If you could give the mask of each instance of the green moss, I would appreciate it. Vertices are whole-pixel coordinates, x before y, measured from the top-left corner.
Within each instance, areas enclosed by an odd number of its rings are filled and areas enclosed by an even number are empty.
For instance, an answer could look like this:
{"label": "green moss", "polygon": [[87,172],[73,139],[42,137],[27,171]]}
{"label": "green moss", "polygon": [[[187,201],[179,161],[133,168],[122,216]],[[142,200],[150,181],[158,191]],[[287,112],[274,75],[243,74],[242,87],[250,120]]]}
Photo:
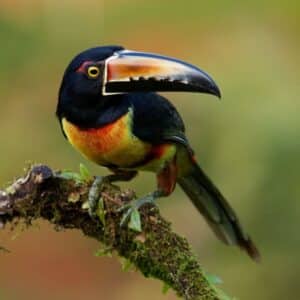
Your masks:
{"label": "green moss", "polygon": [[[114,246],[120,256],[125,257],[129,264],[134,264],[139,271],[146,277],[156,278],[162,280],[166,286],[170,287],[176,291],[178,295],[187,299],[223,299],[218,296],[217,290],[212,288],[210,283],[206,278],[204,273],[200,267],[185,238],[183,238],[172,232],[170,224],[160,217],[157,209],[151,209],[143,208],[141,212],[142,226],[142,235],[129,230],[115,229],[118,233],[118,240],[110,241]],[[110,216],[108,216],[107,226],[110,222]],[[111,238],[111,233],[106,236]],[[115,218],[113,222],[115,225]]]}
{"label": "green moss", "polygon": [[[103,244],[104,248],[96,252],[97,256],[109,255],[114,251],[122,258],[124,270],[131,269],[132,265],[146,277],[156,278],[164,282],[164,286],[172,288],[180,297],[189,300],[217,300],[228,299],[217,290],[201,268],[186,239],[173,232],[171,228],[171,224],[161,217],[157,208],[149,204],[144,205],[139,211],[139,225],[141,232],[120,226],[123,212],[119,210],[136,196],[130,191],[121,192],[118,187],[111,185],[105,185],[102,189],[101,201],[97,212],[99,219],[92,219],[82,207],[87,200],[91,183],[90,181],[78,181],[78,176],[54,176],[40,187],[43,178],[49,178],[49,170],[45,167],[37,167],[34,175],[27,184],[26,190],[32,189],[31,193],[22,195],[22,202],[18,198],[19,207],[14,207],[17,219],[21,216],[28,225],[32,220],[41,217],[50,221],[59,229],[76,228],[82,230],[85,235],[95,238]],[[70,201],[73,197],[76,193],[76,201]],[[44,169],[44,175],[40,174]],[[9,215],[8,220],[12,220]]]}

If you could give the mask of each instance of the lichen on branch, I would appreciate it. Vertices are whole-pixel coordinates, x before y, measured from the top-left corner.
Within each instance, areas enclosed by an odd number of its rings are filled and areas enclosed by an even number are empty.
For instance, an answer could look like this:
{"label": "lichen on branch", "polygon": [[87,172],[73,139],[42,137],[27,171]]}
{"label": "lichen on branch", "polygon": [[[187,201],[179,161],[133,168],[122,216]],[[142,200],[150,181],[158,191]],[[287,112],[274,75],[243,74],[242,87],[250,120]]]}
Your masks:
{"label": "lichen on branch", "polygon": [[67,229],[80,229],[86,236],[96,239],[103,244],[106,251],[115,252],[133,265],[146,277],[152,277],[162,280],[166,287],[172,288],[180,297],[190,300],[220,300],[229,299],[211,283],[195,257],[186,239],[173,232],[171,228],[171,224],[160,215],[158,208],[150,204],[145,205],[139,210],[140,214],[134,222],[141,222],[141,231],[137,230],[136,225],[121,227],[120,223],[122,216],[121,208],[135,198],[135,193],[129,190],[123,192],[116,185],[104,184],[101,193],[101,200],[97,212],[98,218],[91,218],[87,210],[87,201],[88,193],[92,183],[92,179],[85,168],[81,166],[79,174],[68,172],[54,172],[46,165],[37,165],[32,167],[25,177],[19,179],[5,190],[0,192],[0,221],[2,228],[7,224],[21,220],[30,225],[34,219],[43,218],[60,228]]}

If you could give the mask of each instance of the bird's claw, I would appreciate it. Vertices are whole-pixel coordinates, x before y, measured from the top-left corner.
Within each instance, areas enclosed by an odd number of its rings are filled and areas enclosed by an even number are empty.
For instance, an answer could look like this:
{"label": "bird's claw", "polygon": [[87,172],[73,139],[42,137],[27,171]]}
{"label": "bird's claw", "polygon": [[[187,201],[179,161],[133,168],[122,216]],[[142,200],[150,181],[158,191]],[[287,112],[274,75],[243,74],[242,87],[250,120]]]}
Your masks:
{"label": "bird's claw", "polygon": [[91,217],[94,218],[96,217],[96,213],[98,205],[100,199],[100,195],[103,184],[107,183],[106,182],[105,177],[97,176],[96,177],[89,191],[88,198],[88,203],[89,205],[88,212]]}
{"label": "bird's claw", "polygon": [[125,226],[128,222],[132,214],[135,210],[139,210],[142,206],[148,203],[152,204],[156,206],[155,199],[153,196],[153,193],[142,198],[135,200],[134,200],[118,209],[118,212],[122,212],[125,211],[121,219],[120,225],[121,227]]}

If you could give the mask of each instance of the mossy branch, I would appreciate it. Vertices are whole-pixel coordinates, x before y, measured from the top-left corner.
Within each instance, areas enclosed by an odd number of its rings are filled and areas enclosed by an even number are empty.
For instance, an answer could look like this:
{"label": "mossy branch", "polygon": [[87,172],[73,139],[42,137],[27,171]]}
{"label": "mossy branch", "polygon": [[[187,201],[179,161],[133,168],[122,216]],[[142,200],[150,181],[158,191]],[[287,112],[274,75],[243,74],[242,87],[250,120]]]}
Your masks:
{"label": "mossy branch", "polygon": [[138,232],[127,227],[122,229],[119,224],[123,213],[118,209],[136,197],[132,191],[122,191],[115,185],[105,185],[101,193],[103,199],[99,207],[97,220],[91,218],[88,213],[86,207],[88,192],[92,181],[84,168],[81,169],[81,174],[54,172],[48,166],[38,165],[32,168],[25,177],[19,179],[4,191],[0,191],[0,220],[2,227],[9,223],[13,224],[20,219],[30,226],[33,220],[40,218],[48,220],[58,228],[67,229],[79,229],[87,236],[100,241],[109,252],[114,251],[120,256],[125,258],[146,276],[160,279],[180,296],[185,299],[202,299],[211,300],[225,299],[209,281],[193,253],[187,241],[172,231],[170,224],[159,213],[157,208],[148,204],[142,207],[140,212],[142,231]]}

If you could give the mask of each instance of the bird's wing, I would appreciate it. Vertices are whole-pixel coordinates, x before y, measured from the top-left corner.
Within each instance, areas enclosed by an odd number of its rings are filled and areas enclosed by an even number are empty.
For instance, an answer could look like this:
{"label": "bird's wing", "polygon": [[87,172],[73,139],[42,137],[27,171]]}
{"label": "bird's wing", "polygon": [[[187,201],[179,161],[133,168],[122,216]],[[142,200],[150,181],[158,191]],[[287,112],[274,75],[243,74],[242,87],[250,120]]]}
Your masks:
{"label": "bird's wing", "polygon": [[182,119],[173,104],[163,97],[155,93],[132,93],[127,95],[129,101],[133,111],[133,132],[137,137],[146,142],[153,144],[160,144],[167,141],[170,141],[182,144],[188,146],[188,142],[185,136],[185,128]]}

